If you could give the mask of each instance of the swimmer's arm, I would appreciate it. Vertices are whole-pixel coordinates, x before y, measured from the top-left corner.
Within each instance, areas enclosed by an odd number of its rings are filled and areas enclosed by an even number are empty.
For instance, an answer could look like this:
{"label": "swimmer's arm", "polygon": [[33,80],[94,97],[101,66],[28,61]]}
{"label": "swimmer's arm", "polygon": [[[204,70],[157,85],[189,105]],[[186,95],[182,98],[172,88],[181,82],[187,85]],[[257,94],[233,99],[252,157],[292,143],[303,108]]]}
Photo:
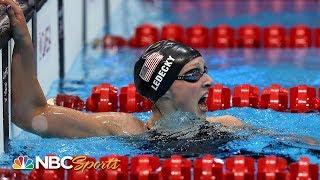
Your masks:
{"label": "swimmer's arm", "polygon": [[12,58],[12,119],[14,123],[21,127],[25,126],[30,122],[25,119],[31,118],[34,111],[36,107],[41,107],[46,105],[46,101],[37,79],[33,45],[26,23],[24,15],[22,9],[14,1],[10,0],[1,0],[0,4],[11,8],[7,11],[10,21],[11,30],[13,38],[15,42]]}
{"label": "swimmer's arm", "polygon": [[139,134],[145,131],[145,129],[142,122],[134,118],[131,114],[115,112],[99,113],[86,113],[63,107],[48,105],[47,106],[36,109],[36,112],[29,123],[25,126],[26,130],[30,131],[44,137],[59,137],[78,138],[95,136],[116,135],[124,135]]}
{"label": "swimmer's arm", "polygon": [[15,42],[12,64],[12,121],[17,125],[23,129],[37,134],[43,136],[68,137],[81,137],[118,134],[130,133],[134,134],[143,130],[141,122],[129,115],[125,115],[120,113],[114,114],[110,113],[96,114],[89,114],[62,107],[47,105],[47,102],[37,79],[33,45],[22,10],[18,5],[11,0],[0,0],[0,5],[11,5],[12,8],[8,11],[13,38]]}
{"label": "swimmer's arm", "polygon": [[33,116],[37,107],[43,107],[47,104],[43,93],[37,79],[36,74],[36,69],[34,51],[32,41],[28,30],[23,12],[21,8],[14,1],[10,0],[1,0],[0,4],[7,7],[11,6],[11,8],[7,10],[9,16],[11,29],[13,38],[15,42],[12,58],[12,121],[19,126],[23,128],[28,126],[30,122],[29,119],[32,119]]}
{"label": "swimmer's arm", "polygon": [[143,122],[133,117],[131,114],[115,112],[97,113],[87,113],[63,107],[51,105],[46,105],[44,106],[40,106],[33,109],[31,108],[20,115],[15,114],[13,118],[16,125],[27,131],[34,133],[43,137],[51,137],[74,138],[79,138],[96,136],[117,135],[131,135],[140,134],[146,131],[146,129]]}
{"label": "swimmer's arm", "polygon": [[237,118],[233,116],[227,115],[223,116],[213,117],[207,117],[207,121],[212,122],[221,123],[222,125],[229,126],[243,126],[243,125],[242,121]]}

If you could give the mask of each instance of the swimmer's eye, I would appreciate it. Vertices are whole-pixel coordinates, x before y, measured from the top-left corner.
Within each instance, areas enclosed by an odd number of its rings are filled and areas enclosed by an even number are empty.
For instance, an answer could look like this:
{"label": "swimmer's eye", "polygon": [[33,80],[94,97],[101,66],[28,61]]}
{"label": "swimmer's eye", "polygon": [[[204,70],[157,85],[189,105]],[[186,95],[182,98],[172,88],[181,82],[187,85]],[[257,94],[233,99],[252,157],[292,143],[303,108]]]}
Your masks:
{"label": "swimmer's eye", "polygon": [[204,73],[207,73],[207,68],[208,67],[204,66],[204,70],[202,73],[201,70],[199,68],[195,68],[190,70],[191,71],[186,72],[186,74],[177,77],[177,80],[183,80],[189,82],[196,82],[202,77]]}
{"label": "swimmer's eye", "polygon": [[199,68],[195,68],[190,70],[186,72],[183,76],[192,76],[192,75],[200,73],[201,75],[201,76],[205,73],[207,73],[207,68],[208,67],[204,66],[204,70],[203,71]]}
{"label": "swimmer's eye", "polygon": [[192,74],[201,72],[200,68],[196,68],[192,69],[188,71],[185,73],[184,72],[184,76],[192,75]]}

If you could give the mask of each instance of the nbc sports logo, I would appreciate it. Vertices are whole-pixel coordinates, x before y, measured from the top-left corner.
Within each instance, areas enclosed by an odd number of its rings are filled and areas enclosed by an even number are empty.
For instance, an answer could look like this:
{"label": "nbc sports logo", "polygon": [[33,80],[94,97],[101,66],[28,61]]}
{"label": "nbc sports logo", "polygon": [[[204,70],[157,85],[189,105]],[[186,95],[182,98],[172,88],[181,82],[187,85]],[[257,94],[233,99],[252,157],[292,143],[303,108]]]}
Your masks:
{"label": "nbc sports logo", "polygon": [[13,169],[22,170],[30,170],[34,168],[33,160],[31,159],[27,156],[21,156],[17,157],[15,160],[14,158],[13,166],[12,164]]}
{"label": "nbc sports logo", "polygon": [[[120,164],[120,160],[116,158],[112,158],[105,161],[95,161],[93,162],[89,160],[87,162],[87,157],[85,156],[75,156],[77,157],[65,156],[61,158],[57,156],[51,155],[45,156],[43,160],[38,156],[35,157],[35,161],[34,161],[30,158],[28,156],[24,156],[20,155],[20,156],[15,159],[14,159],[13,163],[12,168],[18,170],[26,170],[39,169],[42,167],[45,169],[58,169],[62,167],[64,169],[70,169],[74,168],[74,170],[78,170],[82,171],[86,169],[92,169],[90,168],[99,169],[97,168],[106,169],[116,169],[118,168]],[[71,163],[71,164],[66,162],[70,159]],[[1,180],[1,176],[0,179]]]}

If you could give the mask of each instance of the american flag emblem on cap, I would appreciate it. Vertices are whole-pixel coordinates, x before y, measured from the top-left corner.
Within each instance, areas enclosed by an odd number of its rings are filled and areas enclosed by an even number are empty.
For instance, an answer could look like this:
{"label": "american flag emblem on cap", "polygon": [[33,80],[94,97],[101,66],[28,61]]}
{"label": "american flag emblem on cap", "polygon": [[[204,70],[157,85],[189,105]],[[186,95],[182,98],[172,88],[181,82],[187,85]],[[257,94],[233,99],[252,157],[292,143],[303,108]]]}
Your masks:
{"label": "american flag emblem on cap", "polygon": [[151,77],[159,63],[163,58],[163,54],[162,56],[159,52],[155,52],[147,56],[147,57],[143,65],[139,75],[144,81],[149,82]]}

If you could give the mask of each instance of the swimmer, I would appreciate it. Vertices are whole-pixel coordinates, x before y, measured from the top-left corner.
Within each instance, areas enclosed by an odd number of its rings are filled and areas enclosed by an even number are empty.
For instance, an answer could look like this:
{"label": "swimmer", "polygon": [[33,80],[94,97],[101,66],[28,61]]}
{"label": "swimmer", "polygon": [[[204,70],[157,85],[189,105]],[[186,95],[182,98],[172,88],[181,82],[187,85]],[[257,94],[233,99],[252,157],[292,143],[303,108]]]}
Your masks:
{"label": "swimmer", "polygon": [[134,69],[134,78],[137,89],[142,95],[150,99],[154,102],[151,118],[145,123],[136,118],[132,114],[117,112],[95,113],[86,113],[63,107],[48,104],[38,81],[36,74],[35,58],[33,46],[23,13],[19,5],[11,0],[0,0],[0,4],[6,6],[7,11],[10,21],[12,34],[15,44],[12,59],[12,121],[24,130],[37,134],[44,137],[65,137],[74,138],[95,136],[116,135],[128,135],[141,134],[152,128],[157,120],[169,113],[176,111],[190,112],[210,122],[218,122],[226,126],[239,126],[243,123],[233,116],[210,117],[206,117],[207,107],[205,103],[208,94],[208,90],[212,83],[212,79],[208,75],[204,60],[200,53],[194,49],[172,41],[160,41],[148,47],[136,63]]}

